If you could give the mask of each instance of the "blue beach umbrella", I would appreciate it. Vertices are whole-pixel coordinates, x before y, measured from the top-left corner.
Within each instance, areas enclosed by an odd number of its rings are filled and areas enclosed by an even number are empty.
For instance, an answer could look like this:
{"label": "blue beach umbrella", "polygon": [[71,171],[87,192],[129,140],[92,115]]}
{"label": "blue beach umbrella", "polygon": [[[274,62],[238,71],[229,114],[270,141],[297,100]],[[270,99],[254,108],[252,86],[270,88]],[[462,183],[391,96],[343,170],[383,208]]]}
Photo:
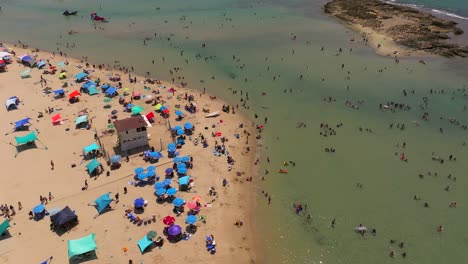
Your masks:
{"label": "blue beach umbrella", "polygon": [[173,200],[173,205],[177,207],[179,207],[183,205],[184,203],[185,205],[185,202],[182,198],[178,197]]}
{"label": "blue beach umbrella", "polygon": [[182,129],[182,127],[178,125],[174,127],[171,129],[175,131]]}
{"label": "blue beach umbrella", "polygon": [[175,113],[177,116],[183,116],[183,112],[180,110],[176,110]]}
{"label": "blue beach umbrella", "polygon": [[156,176],[156,172],[153,170],[151,171],[149,171],[146,173],[147,177],[155,177]]}
{"label": "blue beach umbrella", "polygon": [[154,186],[154,188],[157,189],[155,190],[160,189],[164,188],[164,184],[161,182],[156,182]]}
{"label": "blue beach umbrella", "polygon": [[140,167],[136,167],[138,168],[135,168],[134,172],[136,173],[134,174],[138,174],[136,175],[143,173],[144,172],[144,168]]}
{"label": "blue beach umbrella", "polygon": [[166,110],[167,108],[167,107],[163,105],[160,109],[162,111]]}
{"label": "blue beach umbrella", "polygon": [[186,223],[189,224],[195,224],[197,221],[197,217],[194,215],[187,215],[186,219]]}
{"label": "blue beach umbrella", "polygon": [[178,163],[182,162],[182,158],[180,157],[175,157],[173,160],[174,163]]}
{"label": "blue beach umbrella", "polygon": [[186,169],[188,168],[183,168],[183,167],[179,169],[178,168],[178,173],[181,174],[186,174],[188,170]]}
{"label": "blue beach umbrella", "polygon": [[137,178],[140,180],[144,180],[149,176],[145,173],[141,173],[139,174],[138,174]]}
{"label": "blue beach umbrella", "polygon": [[137,198],[134,202],[134,206],[137,207],[143,207],[145,203],[144,199],[142,198]]}
{"label": "blue beach umbrella", "polygon": [[180,159],[182,159],[182,162],[190,162],[190,157],[188,156],[184,156]]}
{"label": "blue beach umbrella", "polygon": [[38,214],[43,212],[45,210],[45,206],[42,204],[38,204],[40,205],[35,206],[33,209],[34,214]]}
{"label": "blue beach umbrella", "polygon": [[170,186],[170,185],[172,181],[170,179],[166,179],[162,181],[163,185],[166,186]]}
{"label": "blue beach umbrella", "polygon": [[111,163],[119,163],[121,160],[121,156],[119,155],[115,155],[111,157],[110,160]]}
{"label": "blue beach umbrella", "polygon": [[193,125],[189,122],[188,122],[184,124],[184,128],[186,129],[190,129],[189,130],[193,128]]}
{"label": "blue beach umbrella", "polygon": [[168,188],[166,192],[167,194],[168,195],[175,195],[177,192],[178,191],[174,188],[169,188],[169,190]]}
{"label": "blue beach umbrella", "polygon": [[173,143],[169,143],[168,146],[168,151],[173,152],[177,151],[176,150],[176,145]]}
{"label": "blue beach umbrella", "polygon": [[177,130],[177,132],[176,132],[178,136],[184,135],[185,134],[184,130],[180,129],[181,130]]}
{"label": "blue beach umbrella", "polygon": [[166,193],[166,189],[165,188],[161,188],[156,190],[156,195],[161,196],[159,195],[164,195]]}
{"label": "blue beach umbrella", "polygon": [[171,174],[173,171],[173,169],[171,168],[167,168],[165,171],[166,174]]}
{"label": "blue beach umbrella", "polygon": [[147,171],[149,172],[150,171],[155,171],[156,167],[152,165],[151,165],[147,167]]}

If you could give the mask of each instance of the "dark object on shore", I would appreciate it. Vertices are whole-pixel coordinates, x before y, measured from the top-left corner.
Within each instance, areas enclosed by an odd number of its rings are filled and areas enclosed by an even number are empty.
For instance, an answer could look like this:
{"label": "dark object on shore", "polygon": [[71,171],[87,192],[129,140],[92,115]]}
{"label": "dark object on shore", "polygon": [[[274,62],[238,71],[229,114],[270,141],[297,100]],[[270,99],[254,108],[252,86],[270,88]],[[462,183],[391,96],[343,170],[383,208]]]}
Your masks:
{"label": "dark object on shore", "polygon": [[70,12],[67,10],[63,12],[63,15],[66,16],[77,15],[77,12],[79,11],[74,11]]}
{"label": "dark object on shore", "polygon": [[324,8],[325,13],[329,14],[351,25],[358,24],[393,39],[398,44],[412,51],[422,51],[447,57],[468,57],[468,46],[463,46],[450,40],[450,34],[459,35],[464,34],[463,30],[457,27],[457,23],[452,21],[439,18],[414,8],[392,4],[377,0],[333,0],[326,4]]}

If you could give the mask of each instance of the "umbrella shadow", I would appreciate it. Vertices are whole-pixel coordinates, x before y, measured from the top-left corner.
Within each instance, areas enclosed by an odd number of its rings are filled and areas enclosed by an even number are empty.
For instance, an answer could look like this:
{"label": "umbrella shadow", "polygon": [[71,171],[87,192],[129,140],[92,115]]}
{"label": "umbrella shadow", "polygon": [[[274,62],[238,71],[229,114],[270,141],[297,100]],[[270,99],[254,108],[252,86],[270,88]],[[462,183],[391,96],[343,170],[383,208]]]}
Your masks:
{"label": "umbrella shadow", "polygon": [[197,231],[198,227],[195,225],[187,225],[185,231],[190,234],[195,234]]}
{"label": "umbrella shadow", "polygon": [[1,235],[0,236],[0,241],[11,238],[12,236],[9,231],[10,230],[5,230],[3,234]]}
{"label": "umbrella shadow", "polygon": [[96,260],[98,259],[95,251],[93,250],[94,251],[90,252],[80,255],[74,257],[70,259],[69,260],[69,264],[75,264],[84,263],[89,261]]}

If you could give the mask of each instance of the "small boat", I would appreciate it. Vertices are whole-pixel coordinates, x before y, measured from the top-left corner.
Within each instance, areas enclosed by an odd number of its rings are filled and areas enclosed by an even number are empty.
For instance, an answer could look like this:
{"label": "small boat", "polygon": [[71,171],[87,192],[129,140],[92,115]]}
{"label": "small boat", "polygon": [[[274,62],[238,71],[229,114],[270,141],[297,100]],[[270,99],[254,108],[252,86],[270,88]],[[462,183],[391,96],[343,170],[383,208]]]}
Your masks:
{"label": "small boat", "polygon": [[215,117],[219,116],[221,111],[214,111],[216,112],[212,112],[204,116],[207,118]]}
{"label": "small boat", "polygon": [[287,174],[288,172],[288,170],[284,169],[279,169],[278,172],[283,174]]}
{"label": "small boat", "polygon": [[63,15],[66,16],[77,15],[77,12],[79,11],[74,11],[70,12],[67,10],[63,12]]}

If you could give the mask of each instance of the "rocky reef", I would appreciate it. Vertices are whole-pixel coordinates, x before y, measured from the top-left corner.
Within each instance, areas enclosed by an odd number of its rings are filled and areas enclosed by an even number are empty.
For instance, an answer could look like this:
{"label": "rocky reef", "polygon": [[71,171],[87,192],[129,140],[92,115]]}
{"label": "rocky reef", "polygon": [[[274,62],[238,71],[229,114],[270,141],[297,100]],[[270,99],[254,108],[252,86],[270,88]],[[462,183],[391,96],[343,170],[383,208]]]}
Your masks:
{"label": "rocky reef", "polygon": [[458,27],[456,22],[439,18],[433,15],[414,8],[386,3],[378,0],[333,0],[325,5],[324,10],[326,13],[343,21],[351,25],[358,24],[365,28],[369,28],[376,32],[392,39],[396,43],[404,47],[409,50],[422,51],[447,57],[468,57],[468,46],[464,46],[451,40],[453,36],[464,34],[463,30]]}

